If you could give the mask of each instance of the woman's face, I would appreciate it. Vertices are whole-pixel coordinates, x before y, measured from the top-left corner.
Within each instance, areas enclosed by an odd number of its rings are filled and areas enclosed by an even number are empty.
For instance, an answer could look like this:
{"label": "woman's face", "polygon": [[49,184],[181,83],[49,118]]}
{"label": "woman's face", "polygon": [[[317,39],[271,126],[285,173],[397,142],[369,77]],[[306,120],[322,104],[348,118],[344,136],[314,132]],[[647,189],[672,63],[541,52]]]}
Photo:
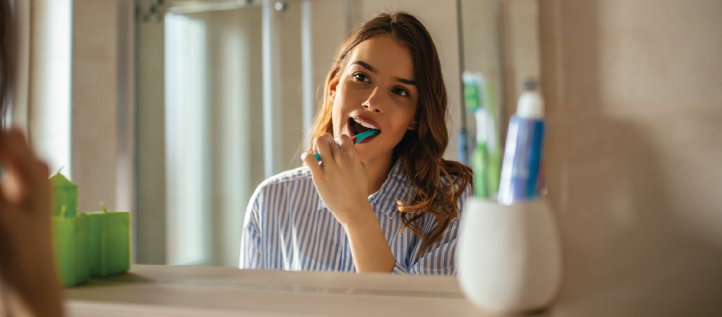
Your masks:
{"label": "woman's face", "polygon": [[361,161],[367,164],[377,159],[390,160],[395,146],[400,142],[407,130],[416,128],[415,116],[418,100],[418,92],[416,88],[412,58],[409,49],[399,44],[386,35],[372,37],[362,42],[349,52],[348,61],[338,77],[330,83],[330,98],[333,98],[333,108],[332,117],[335,137],[345,134],[352,137],[371,127],[381,131],[380,133],[363,141],[356,145]]}

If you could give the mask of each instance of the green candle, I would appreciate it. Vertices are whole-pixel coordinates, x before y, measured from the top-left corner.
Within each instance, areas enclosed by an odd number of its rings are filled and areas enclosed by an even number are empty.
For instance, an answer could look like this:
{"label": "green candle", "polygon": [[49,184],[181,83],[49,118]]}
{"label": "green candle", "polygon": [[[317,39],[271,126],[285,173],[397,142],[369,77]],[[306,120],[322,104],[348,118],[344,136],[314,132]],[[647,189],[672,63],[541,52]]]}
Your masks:
{"label": "green candle", "polygon": [[65,217],[75,217],[78,213],[78,186],[70,181],[64,176],[58,172],[50,178],[52,191],[52,215],[57,217],[61,215],[61,210],[64,205],[65,207]]}
{"label": "green candle", "polygon": [[54,254],[61,285],[65,287],[71,287],[83,284],[90,280],[90,276],[89,265],[88,261],[89,257],[89,227],[86,219],[82,217],[66,217],[66,209],[63,205],[59,216],[52,218]]}
{"label": "green candle", "polygon": [[93,277],[103,277],[127,272],[130,267],[130,214],[127,212],[108,212],[107,208],[101,203],[103,210],[102,212],[88,212],[81,214],[81,218],[88,219],[90,227],[90,272]]}

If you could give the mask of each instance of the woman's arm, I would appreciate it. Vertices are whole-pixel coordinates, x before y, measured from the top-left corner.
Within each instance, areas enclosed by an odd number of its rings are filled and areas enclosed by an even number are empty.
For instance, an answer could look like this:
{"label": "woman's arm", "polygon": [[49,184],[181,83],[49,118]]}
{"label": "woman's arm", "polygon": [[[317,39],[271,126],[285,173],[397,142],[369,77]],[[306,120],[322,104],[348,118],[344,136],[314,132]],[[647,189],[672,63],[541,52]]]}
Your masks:
{"label": "woman's arm", "polygon": [[[450,221],[449,225],[437,241],[430,245],[423,253],[418,254],[424,239],[418,239],[418,245],[412,249],[416,250],[411,255],[412,260],[407,267],[398,266],[394,267],[394,272],[404,274],[435,275],[457,275],[456,262],[456,251],[458,238],[460,219],[455,219]],[[460,213],[460,217],[463,217],[462,213],[466,199],[472,195],[472,185],[467,185],[456,203],[457,209]],[[428,233],[434,232],[438,225],[438,221],[430,215],[426,216],[427,221],[422,221],[421,230]]]}
{"label": "woman's arm", "polygon": [[[394,273],[404,274],[425,275],[457,275],[456,264],[456,251],[458,239],[459,220],[452,220],[440,238],[419,255],[420,246],[423,242],[423,239],[419,239],[418,246],[412,247],[414,251],[410,256],[410,261],[407,266],[403,266],[397,265],[394,269]],[[425,232],[430,232],[431,230],[424,228]],[[435,218],[432,222],[436,224]]]}
{"label": "woman's arm", "polygon": [[313,180],[321,198],[326,206],[344,228],[347,234],[354,263],[357,272],[392,272],[396,262],[378,221],[366,195],[368,191],[368,177],[351,138],[342,134],[339,139],[340,149],[329,145],[335,143],[332,136],[326,134],[318,139],[317,146],[323,161],[320,165],[312,155],[303,154],[302,158],[309,167],[313,176]]}
{"label": "woman's arm", "polygon": [[367,201],[367,204],[354,213],[358,215],[347,223],[342,224],[347,234],[354,264],[357,272],[392,272],[396,262],[388,243],[384,235],[377,218]]}

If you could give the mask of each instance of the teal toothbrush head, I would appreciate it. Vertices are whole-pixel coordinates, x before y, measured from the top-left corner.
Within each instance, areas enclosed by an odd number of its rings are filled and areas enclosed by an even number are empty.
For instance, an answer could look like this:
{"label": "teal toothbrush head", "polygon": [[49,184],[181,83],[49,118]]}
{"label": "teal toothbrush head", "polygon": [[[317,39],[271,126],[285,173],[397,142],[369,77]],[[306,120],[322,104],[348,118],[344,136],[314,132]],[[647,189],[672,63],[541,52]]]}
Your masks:
{"label": "teal toothbrush head", "polygon": [[370,129],[357,135],[353,137],[355,140],[354,144],[357,144],[365,139],[374,135],[378,134],[380,131],[376,129]]}
{"label": "teal toothbrush head", "polygon": [[[353,137],[354,141],[354,144],[357,144],[365,139],[374,135],[378,134],[380,131],[376,129],[371,129],[364,132],[360,133]],[[319,153],[317,152],[318,153],[314,153],[314,158],[315,157],[317,161],[321,161],[321,159]]]}

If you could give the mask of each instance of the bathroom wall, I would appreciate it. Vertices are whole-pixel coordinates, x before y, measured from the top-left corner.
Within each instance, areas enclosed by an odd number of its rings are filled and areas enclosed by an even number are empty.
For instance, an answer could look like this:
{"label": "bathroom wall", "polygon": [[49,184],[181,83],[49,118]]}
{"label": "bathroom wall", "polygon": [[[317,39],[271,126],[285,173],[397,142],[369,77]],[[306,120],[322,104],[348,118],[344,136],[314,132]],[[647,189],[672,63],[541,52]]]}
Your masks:
{"label": "bathroom wall", "polygon": [[503,141],[505,137],[506,126],[514,112],[519,97],[524,90],[524,83],[528,80],[539,80],[541,67],[540,62],[539,21],[539,6],[540,0],[501,0],[500,21],[501,46],[502,54],[501,63],[503,83],[503,94],[500,99],[503,109],[501,114],[503,118],[501,126]]}
{"label": "bathroom wall", "polygon": [[595,316],[599,308],[606,307],[605,314],[616,311],[618,316],[718,316],[722,314],[722,229],[722,53],[722,2],[715,0],[682,1],[678,0],[546,0],[540,2],[540,20],[543,91],[547,102],[548,132],[546,151],[549,195],[561,227],[565,266],[562,290],[554,316]]}
{"label": "bathroom wall", "polygon": [[103,201],[111,210],[115,210],[116,165],[117,155],[117,130],[118,48],[117,24],[118,20],[118,7],[114,0],[111,4],[90,0],[73,0],[72,74],[72,140],[71,144],[73,181],[79,185],[79,212],[100,211],[99,201]]}
{"label": "bathroom wall", "polygon": [[[110,210],[130,211],[135,219],[134,209],[133,150],[133,67],[132,62],[134,53],[133,42],[130,26],[135,9],[132,0],[97,1],[90,0],[73,0],[67,5],[72,11],[72,33],[68,43],[71,47],[69,94],[71,103],[69,132],[70,144],[69,164],[62,169],[79,187],[79,212],[99,211],[101,200]],[[57,121],[55,114],[48,116],[51,112],[31,106],[31,115]],[[33,8],[42,7],[46,1],[32,1]],[[38,22],[43,20],[36,16]]]}

